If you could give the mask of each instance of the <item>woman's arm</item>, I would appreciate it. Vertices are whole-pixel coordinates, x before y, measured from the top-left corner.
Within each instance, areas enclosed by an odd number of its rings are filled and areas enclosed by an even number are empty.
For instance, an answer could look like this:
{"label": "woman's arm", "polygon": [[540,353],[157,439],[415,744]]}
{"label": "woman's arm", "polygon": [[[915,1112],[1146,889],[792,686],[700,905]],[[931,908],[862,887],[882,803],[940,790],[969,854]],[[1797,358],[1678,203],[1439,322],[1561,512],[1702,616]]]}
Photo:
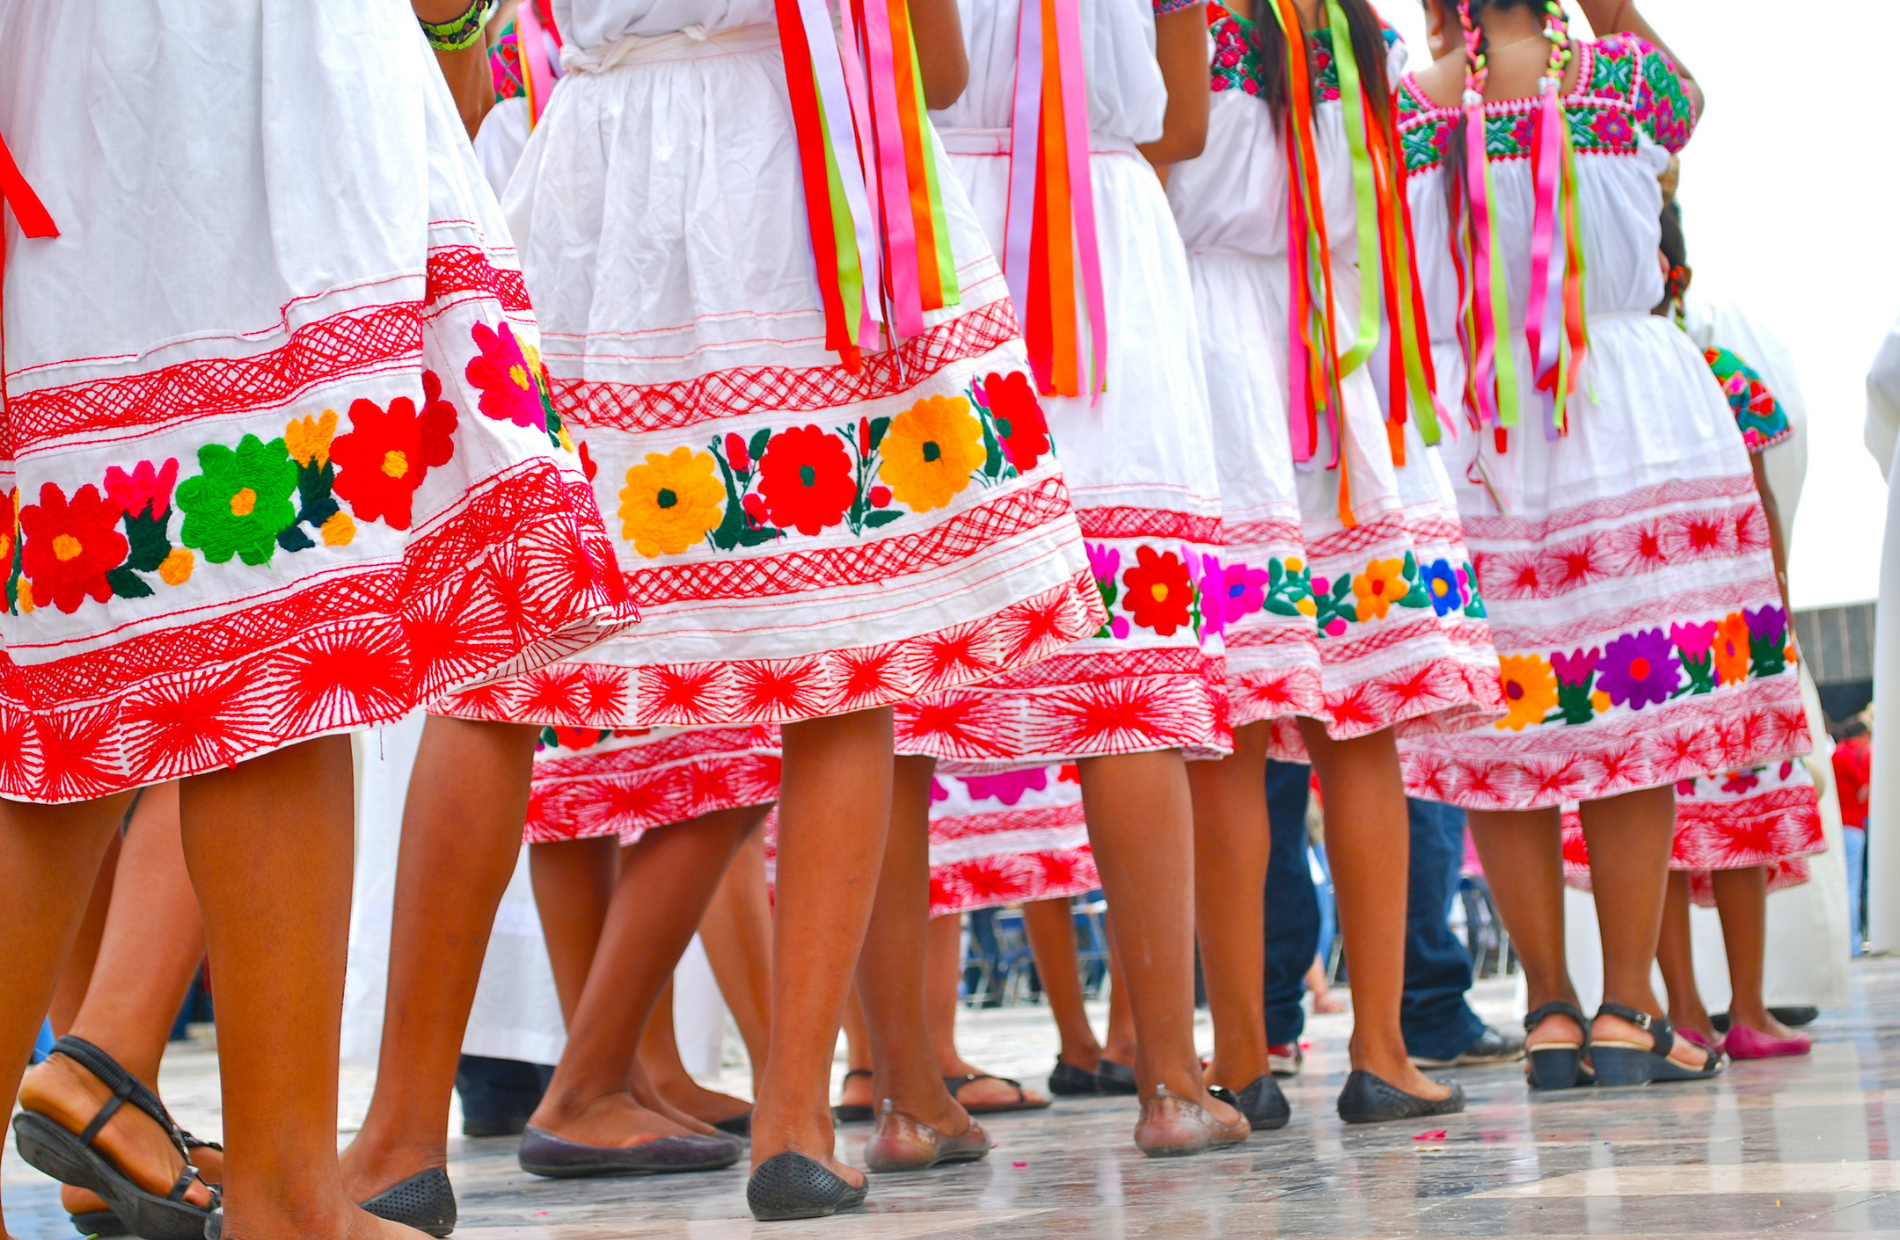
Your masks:
{"label": "woman's arm", "polygon": [[939,110],[949,107],[959,99],[968,82],[968,61],[956,0],[910,0],[910,16],[927,108]]}
{"label": "woman's arm", "polygon": [[1689,94],[1697,116],[1702,114],[1705,104],[1704,95],[1688,68],[1637,10],[1633,0],[1580,0],[1580,5],[1596,36],[1600,38],[1615,33],[1632,32],[1662,50],[1674,63],[1685,90]]}
{"label": "woman's arm", "polygon": [[1189,7],[1155,17],[1157,59],[1161,67],[1168,95],[1162,137],[1139,148],[1142,154],[1165,175],[1166,165],[1193,159],[1202,153],[1207,137],[1210,103],[1207,21],[1203,4],[1197,3]]}
{"label": "woman's arm", "polygon": [[1793,614],[1790,600],[1783,532],[1777,505],[1766,473],[1763,453],[1755,453],[1750,456],[1756,486],[1766,515],[1769,528],[1771,554],[1776,578],[1784,608],[1787,610],[1790,624],[1790,642],[1793,638],[1792,630]]}
{"label": "woman's arm", "polygon": [[[472,140],[494,102],[495,89],[489,63],[486,38],[461,51],[435,53],[438,66],[450,88],[466,130]],[[468,0],[412,0],[413,11],[419,20],[431,23],[449,22],[462,15],[469,7]]]}

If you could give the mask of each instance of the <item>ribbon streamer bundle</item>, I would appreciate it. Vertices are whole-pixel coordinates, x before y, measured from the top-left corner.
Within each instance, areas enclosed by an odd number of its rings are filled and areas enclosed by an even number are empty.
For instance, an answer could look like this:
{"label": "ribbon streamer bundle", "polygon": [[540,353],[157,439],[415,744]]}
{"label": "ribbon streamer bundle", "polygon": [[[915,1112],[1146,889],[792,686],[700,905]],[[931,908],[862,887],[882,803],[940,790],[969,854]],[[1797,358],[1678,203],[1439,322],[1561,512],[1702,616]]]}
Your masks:
{"label": "ribbon streamer bundle", "polygon": [[1313,117],[1314,92],[1306,51],[1306,36],[1293,0],[1274,0],[1273,13],[1281,28],[1287,57],[1289,105],[1285,137],[1290,172],[1288,205],[1290,409],[1295,460],[1309,461],[1317,450],[1319,423],[1323,415],[1331,434],[1327,467],[1341,469],[1339,509],[1343,523],[1352,527],[1349,469],[1342,465],[1346,432],[1341,381],[1374,355],[1383,339],[1389,360],[1388,447],[1394,464],[1404,464],[1404,426],[1410,404],[1426,444],[1438,443],[1441,427],[1422,291],[1410,242],[1411,225],[1403,161],[1389,109],[1377,107],[1356,61],[1348,19],[1338,0],[1327,0],[1326,10],[1353,173],[1360,314],[1352,347],[1342,355],[1338,347],[1330,236],[1326,223]]}
{"label": "ribbon streamer bundle", "polygon": [[546,107],[558,75],[555,64],[547,52],[550,40],[558,51],[562,43],[557,26],[540,12],[543,0],[523,0],[516,17],[516,40],[520,58],[521,78],[528,104],[530,129],[537,125]]}
{"label": "ribbon streamer bundle", "polygon": [[[1562,0],[1546,0],[1545,33],[1551,52],[1534,107],[1531,144],[1535,202],[1525,328],[1535,387],[1541,394],[1546,438],[1553,441],[1568,432],[1568,404],[1589,345],[1582,294],[1585,271],[1573,141],[1561,98],[1562,77],[1572,58]],[[1464,107],[1466,156],[1463,223],[1465,254],[1453,243],[1460,276],[1461,335],[1469,365],[1466,399],[1480,426],[1493,428],[1498,451],[1506,451],[1509,429],[1520,424],[1520,403],[1502,248],[1498,240],[1495,184],[1487,149],[1483,94],[1488,68],[1468,0],[1460,0],[1459,13],[1469,56]]]}
{"label": "ribbon streamer bundle", "polygon": [[[4,139],[0,136],[0,207],[10,207],[25,237],[35,239],[44,239],[60,236],[57,227],[41,201],[18,167]],[[5,418],[4,279],[6,262],[5,227],[4,218],[0,216],[0,460],[6,451]]]}
{"label": "ribbon streamer bundle", "polygon": [[[1040,394],[1095,397],[1106,389],[1107,322],[1090,167],[1090,131],[1078,0],[1022,0],[1019,17],[1004,258],[1005,276],[1016,305],[1025,309],[1025,343]],[[1085,379],[1075,290],[1078,268],[1086,304],[1090,351]]]}
{"label": "ribbon streamer bundle", "polygon": [[922,333],[924,313],[960,304],[960,293],[942,203],[942,170],[926,129],[924,92],[905,0],[846,0],[842,37],[835,34],[826,0],[775,0],[798,146],[808,215],[827,330],[826,343],[853,374],[862,368],[862,350],[879,348],[878,324],[887,325],[892,341]]}

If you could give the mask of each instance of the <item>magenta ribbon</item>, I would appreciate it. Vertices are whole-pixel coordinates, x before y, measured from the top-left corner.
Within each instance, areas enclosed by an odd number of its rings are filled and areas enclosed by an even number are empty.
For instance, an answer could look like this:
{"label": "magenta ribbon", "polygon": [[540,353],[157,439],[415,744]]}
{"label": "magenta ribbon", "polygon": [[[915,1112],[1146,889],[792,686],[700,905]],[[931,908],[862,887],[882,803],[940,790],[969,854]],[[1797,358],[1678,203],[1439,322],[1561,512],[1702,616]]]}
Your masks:
{"label": "magenta ribbon", "polygon": [[[1057,31],[1058,63],[1066,133],[1070,188],[1078,253],[1090,322],[1092,355],[1091,402],[1106,387],[1107,319],[1092,187],[1089,118],[1078,0],[1053,0]],[[1023,0],[1024,8],[1037,0]]]}
{"label": "magenta ribbon", "polygon": [[1040,151],[1040,109],[1042,82],[1043,37],[1040,0],[1021,0],[1011,121],[1011,143],[1003,266],[1007,285],[1019,313],[1027,315],[1032,252],[1035,190]]}
{"label": "magenta ribbon", "polygon": [[888,274],[892,294],[891,326],[901,337],[917,336],[924,331],[917,237],[911,212],[909,183],[897,97],[894,41],[885,0],[857,0],[865,41],[864,54],[872,105],[877,186],[888,249]]}
{"label": "magenta ribbon", "polygon": [[524,70],[530,80],[530,96],[532,103],[530,126],[536,125],[544,113],[556,79],[547,51],[546,34],[538,18],[533,0],[525,0],[518,12],[517,42],[521,53]]}
{"label": "magenta ribbon", "polygon": [[1468,150],[1477,154],[1467,158],[1469,208],[1471,213],[1473,298],[1476,339],[1472,364],[1472,384],[1481,425],[1498,426],[1495,361],[1498,340],[1492,313],[1491,207],[1485,181],[1485,152],[1486,132],[1482,103],[1468,98],[1464,106]]}
{"label": "magenta ribbon", "polygon": [[1526,330],[1536,386],[1545,393],[1542,405],[1547,438],[1553,442],[1560,437],[1553,416],[1557,372],[1564,340],[1564,262],[1559,253],[1559,192],[1562,169],[1562,139],[1560,126],[1566,123],[1554,83],[1546,77],[1536,129],[1535,206],[1531,248],[1531,274],[1527,305]]}

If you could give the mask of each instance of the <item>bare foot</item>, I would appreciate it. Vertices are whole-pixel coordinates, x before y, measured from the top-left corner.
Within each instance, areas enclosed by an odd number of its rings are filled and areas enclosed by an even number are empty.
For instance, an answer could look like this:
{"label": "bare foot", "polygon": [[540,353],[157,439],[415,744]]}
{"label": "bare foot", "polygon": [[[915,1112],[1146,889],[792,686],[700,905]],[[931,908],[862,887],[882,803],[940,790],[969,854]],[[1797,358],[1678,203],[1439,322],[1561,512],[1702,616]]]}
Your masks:
{"label": "bare foot", "polygon": [[[1652,1034],[1627,1021],[1608,1015],[1598,1015],[1593,1023],[1591,1035],[1593,1044],[1622,1043],[1653,1049],[1655,1040]],[[1690,1071],[1701,1071],[1708,1066],[1712,1052],[1682,1038],[1676,1038],[1667,1058]]]}
{"label": "bare foot", "polygon": [[1316,1014],[1339,1014],[1349,1011],[1349,1004],[1330,989],[1323,989],[1314,992],[1314,1010]]}
{"label": "bare foot", "polygon": [[545,1098],[530,1121],[535,1127],[572,1142],[605,1148],[628,1148],[664,1137],[704,1133],[676,1122],[665,1115],[642,1106],[625,1091],[600,1096],[579,1104],[564,1104],[551,1097]]}
{"label": "bare foot", "polygon": [[[161,1196],[168,1194],[186,1163],[163,1128],[145,1113],[130,1105],[120,1107],[95,1137],[93,1145],[139,1187]],[[78,1135],[113,1095],[104,1083],[63,1054],[56,1053],[26,1073],[19,1094],[21,1108],[43,1116]],[[186,1203],[209,1208],[212,1193],[203,1182],[194,1182],[185,1192]]]}
{"label": "bare foot", "polygon": [[[1019,1102],[1018,1087],[998,1078],[985,1075],[981,1069],[965,1061],[959,1060],[948,1066],[940,1064],[940,1072],[946,1079],[977,1074],[983,1079],[968,1081],[954,1090],[955,1101],[964,1107],[977,1106],[1009,1106]],[[1024,1087],[1021,1091],[1021,1101],[1036,1104],[1046,1101],[1044,1095],[1035,1090]]]}
{"label": "bare foot", "polygon": [[711,1124],[699,1118],[686,1109],[675,1105],[648,1078],[638,1074],[629,1074],[628,1093],[640,1108],[663,1117],[687,1132],[704,1136],[714,1135],[716,1131]]}
{"label": "bare foot", "polygon": [[672,1107],[708,1125],[713,1125],[749,1114],[752,1110],[752,1104],[742,1099],[700,1086],[697,1081],[688,1078],[682,1081],[656,1082],[662,1100]]}

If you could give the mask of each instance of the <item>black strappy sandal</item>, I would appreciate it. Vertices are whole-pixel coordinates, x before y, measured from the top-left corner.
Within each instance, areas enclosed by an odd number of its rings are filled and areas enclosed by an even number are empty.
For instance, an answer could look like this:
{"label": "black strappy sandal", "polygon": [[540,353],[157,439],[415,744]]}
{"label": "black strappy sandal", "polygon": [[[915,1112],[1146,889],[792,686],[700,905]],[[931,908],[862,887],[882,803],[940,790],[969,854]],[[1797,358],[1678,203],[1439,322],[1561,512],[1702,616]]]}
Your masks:
{"label": "black strappy sandal", "polygon": [[1676,1041],[1675,1029],[1667,1019],[1621,1005],[1605,1003],[1598,1009],[1598,1018],[1607,1015],[1624,1020],[1651,1034],[1654,1045],[1646,1047],[1630,1042],[1596,1041],[1592,1047],[1598,1082],[1602,1086],[1626,1086],[1662,1082],[1703,1080],[1715,1077],[1722,1069],[1722,1056],[1719,1051],[1705,1048],[1705,1066],[1700,1070],[1687,1068],[1668,1056]]}
{"label": "black strappy sandal", "polygon": [[[54,1051],[78,1063],[114,1092],[81,1133],[73,1133],[54,1120],[33,1112],[21,1112],[14,1120],[17,1149],[26,1162],[63,1183],[90,1190],[106,1201],[119,1224],[147,1240],[198,1240],[204,1233],[208,1216],[219,1200],[217,1189],[211,1189],[212,1207],[199,1207],[184,1201],[184,1195],[200,1177],[190,1161],[185,1137],[156,1095],[99,1047],[69,1035],[56,1040]],[[161,1196],[143,1189],[92,1144],[106,1123],[128,1102],[163,1127],[186,1164],[168,1194]]]}
{"label": "black strappy sandal", "polygon": [[[1046,1109],[1052,1105],[1052,1099],[1045,1098],[1039,1101],[1030,1101],[1021,1083],[1017,1080],[980,1072],[943,1077],[944,1085],[951,1095],[970,1115],[984,1115]],[[1014,1088],[1018,1096],[1014,1103],[970,1104],[963,1103],[959,1096],[960,1089],[966,1085],[981,1080],[996,1080]]]}
{"label": "black strappy sandal", "polygon": [[[874,1107],[870,1105],[854,1104],[840,1104],[832,1107],[834,1124],[870,1123],[875,1117]],[[844,1079],[846,1083],[854,1077],[862,1076],[868,1078],[874,1077],[874,1073],[867,1069],[851,1069],[846,1072]]]}
{"label": "black strappy sandal", "polygon": [[1526,1050],[1526,1075],[1531,1089],[1558,1090],[1596,1083],[1597,1077],[1591,1062],[1590,1024],[1578,1006],[1560,1000],[1544,1004],[1525,1015],[1524,1023],[1527,1039],[1547,1018],[1560,1015],[1572,1019],[1581,1031],[1581,1040],[1576,1043],[1545,1043]]}

